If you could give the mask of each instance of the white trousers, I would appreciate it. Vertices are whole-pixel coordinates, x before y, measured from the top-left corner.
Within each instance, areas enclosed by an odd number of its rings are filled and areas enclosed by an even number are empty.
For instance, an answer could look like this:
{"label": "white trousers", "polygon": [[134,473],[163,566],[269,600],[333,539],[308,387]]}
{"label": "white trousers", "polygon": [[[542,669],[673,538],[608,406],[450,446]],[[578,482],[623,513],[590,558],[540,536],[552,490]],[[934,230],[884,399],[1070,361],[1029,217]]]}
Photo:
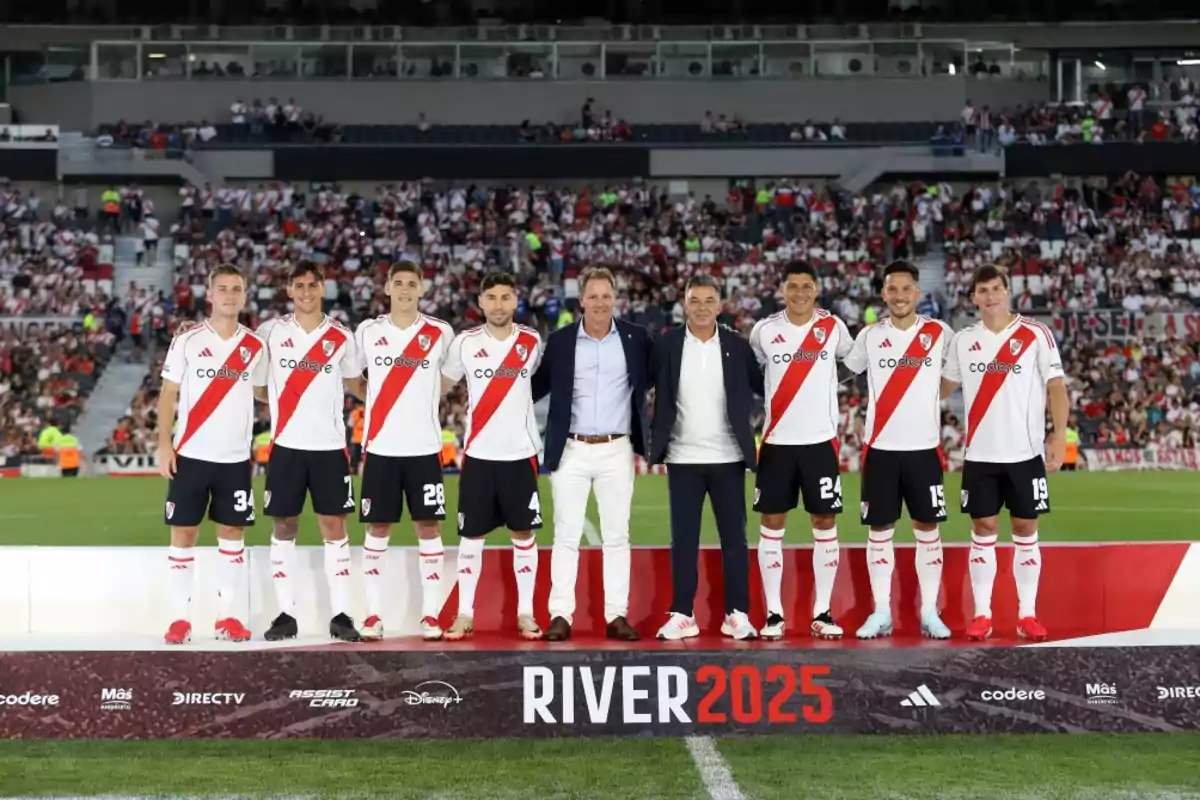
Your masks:
{"label": "white trousers", "polygon": [[554,534],[551,571],[552,584],[549,602],[550,617],[560,616],[572,623],[576,604],[576,587],[580,543],[583,536],[589,495],[594,490],[599,512],[603,558],[603,576],[606,622],[627,615],[631,564],[629,525],[635,473],[631,439],[627,436],[611,442],[590,444],[568,439],[559,468],[550,475],[554,508]]}

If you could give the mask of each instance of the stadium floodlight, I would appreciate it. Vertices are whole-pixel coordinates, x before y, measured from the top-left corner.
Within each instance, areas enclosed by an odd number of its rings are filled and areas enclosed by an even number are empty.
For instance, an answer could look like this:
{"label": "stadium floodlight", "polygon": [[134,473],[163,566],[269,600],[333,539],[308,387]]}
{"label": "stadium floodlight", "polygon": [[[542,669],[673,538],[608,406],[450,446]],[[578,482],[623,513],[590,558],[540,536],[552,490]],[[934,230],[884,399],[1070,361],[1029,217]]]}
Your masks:
{"label": "stadium floodlight", "polygon": [[1180,59],[1176,62],[1178,66],[1193,66],[1200,65],[1200,58],[1188,58],[1186,59]]}
{"label": "stadium floodlight", "polygon": [[1099,60],[1094,60],[1094,65],[1099,69],[1106,72],[1106,66],[1103,62]]}

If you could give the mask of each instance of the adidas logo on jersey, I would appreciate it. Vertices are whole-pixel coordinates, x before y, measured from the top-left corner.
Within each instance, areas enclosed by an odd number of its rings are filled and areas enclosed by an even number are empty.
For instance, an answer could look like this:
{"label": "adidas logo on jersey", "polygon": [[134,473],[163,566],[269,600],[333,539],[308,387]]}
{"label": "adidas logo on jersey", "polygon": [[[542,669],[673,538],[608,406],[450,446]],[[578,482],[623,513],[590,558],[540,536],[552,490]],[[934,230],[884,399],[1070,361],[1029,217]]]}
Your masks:
{"label": "adidas logo on jersey", "polygon": [[287,338],[280,346],[282,348],[294,348],[294,344],[291,338]]}
{"label": "adidas logo on jersey", "polygon": [[892,344],[889,339],[884,339],[884,341],[880,344],[880,348],[891,348]]}
{"label": "adidas logo on jersey", "polygon": [[770,342],[773,344],[786,344],[786,340],[783,334],[779,334]]}
{"label": "adidas logo on jersey", "polygon": [[379,347],[384,347],[388,346],[388,343],[386,337],[380,337],[374,344],[374,346]]}
{"label": "adidas logo on jersey", "polygon": [[486,350],[482,348],[474,354],[473,358],[487,358],[488,356]]}
{"label": "adidas logo on jersey", "polygon": [[973,352],[980,351],[983,349],[980,343],[977,341],[969,348],[969,352]]}
{"label": "adidas logo on jersey", "polygon": [[533,525],[542,525],[542,520],[539,512],[534,518],[531,523]]}
{"label": "adidas logo on jersey", "polygon": [[1044,512],[1048,511],[1047,501],[1043,499],[1044,500],[1039,500],[1035,508],[1036,511]]}
{"label": "adidas logo on jersey", "polygon": [[915,691],[911,693],[900,703],[901,707],[915,707],[919,708],[932,707],[940,707],[942,704],[926,685],[922,684]]}
{"label": "adidas logo on jersey", "polygon": [[213,354],[209,348],[205,348],[199,353],[199,357],[204,358],[212,357]]}

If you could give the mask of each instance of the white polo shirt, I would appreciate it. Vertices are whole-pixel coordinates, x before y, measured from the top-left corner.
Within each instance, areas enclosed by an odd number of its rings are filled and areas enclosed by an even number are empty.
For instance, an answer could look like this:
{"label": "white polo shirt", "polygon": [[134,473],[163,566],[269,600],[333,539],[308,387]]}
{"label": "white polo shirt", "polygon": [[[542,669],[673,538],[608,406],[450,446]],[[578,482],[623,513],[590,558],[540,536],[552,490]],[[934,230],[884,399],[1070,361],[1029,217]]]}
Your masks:
{"label": "white polo shirt", "polygon": [[743,461],[743,455],[728,420],[723,374],[724,354],[718,332],[706,341],[701,341],[686,328],[677,394],[677,411],[666,460],[667,464],[719,464]]}

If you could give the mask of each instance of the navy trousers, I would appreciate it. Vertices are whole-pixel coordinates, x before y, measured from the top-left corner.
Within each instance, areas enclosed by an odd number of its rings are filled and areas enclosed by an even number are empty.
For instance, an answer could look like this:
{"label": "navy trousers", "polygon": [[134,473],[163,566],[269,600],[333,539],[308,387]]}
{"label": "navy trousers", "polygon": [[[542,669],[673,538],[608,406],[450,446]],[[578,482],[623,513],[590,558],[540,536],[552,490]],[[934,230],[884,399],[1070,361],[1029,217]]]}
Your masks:
{"label": "navy trousers", "polygon": [[749,561],[746,535],[745,464],[740,462],[719,464],[667,464],[672,543],[671,552],[673,591],[672,612],[693,616],[698,580],[698,559],[703,506],[706,495],[711,501],[723,553],[724,598],[726,615],[735,610],[749,613]]}

